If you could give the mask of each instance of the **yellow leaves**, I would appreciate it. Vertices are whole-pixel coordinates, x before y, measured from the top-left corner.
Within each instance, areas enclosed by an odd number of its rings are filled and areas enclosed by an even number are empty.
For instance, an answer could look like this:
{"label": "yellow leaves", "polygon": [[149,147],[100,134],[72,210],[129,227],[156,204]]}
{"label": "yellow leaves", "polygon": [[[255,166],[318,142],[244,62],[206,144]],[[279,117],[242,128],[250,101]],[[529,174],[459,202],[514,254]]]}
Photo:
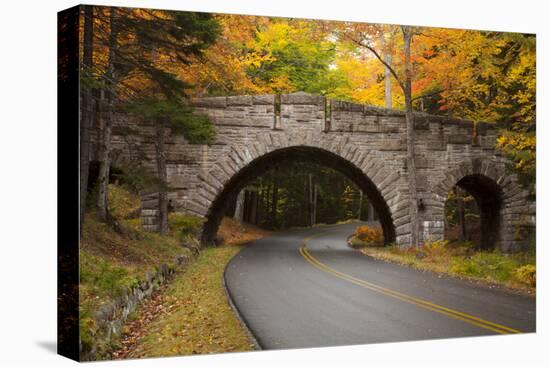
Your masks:
{"label": "yellow leaves", "polygon": [[526,133],[507,131],[497,138],[496,147],[505,153],[513,160],[515,169],[520,173],[529,176],[534,174],[536,167],[536,137],[534,133]]}
{"label": "yellow leaves", "polygon": [[287,93],[292,92],[293,87],[287,75],[279,75],[269,80],[268,86],[265,87],[266,91],[275,91],[278,93]]}
{"label": "yellow leaves", "polygon": [[266,53],[262,54],[261,52],[255,52],[253,53],[247,53],[243,58],[243,62],[245,66],[258,68],[263,64],[261,63],[271,62],[275,61],[275,57],[270,53]]}
{"label": "yellow leaves", "polygon": [[266,29],[262,31],[257,34],[257,41],[254,46],[258,49],[280,49],[285,47],[291,42],[296,39],[299,34],[298,30],[292,27],[286,22],[277,22],[269,25]]}
{"label": "yellow leaves", "polygon": [[[347,80],[347,84],[336,88],[335,92],[330,97],[340,98],[370,105],[380,106],[384,106],[384,86],[383,81],[379,80],[384,71],[382,65],[376,60],[372,58],[361,59],[348,52],[341,52],[338,57],[335,64],[335,70],[344,75]],[[395,99],[395,104],[399,105],[401,101],[398,86],[393,96]]]}
{"label": "yellow leaves", "polygon": [[118,358],[133,358],[190,354],[216,353],[237,350],[243,351],[252,349],[245,332],[227,304],[221,280],[225,266],[240,249],[234,246],[205,249],[184,272],[177,274],[164,291],[158,293],[142,307],[136,322],[132,323],[131,330],[125,337],[124,348],[114,355]]}
{"label": "yellow leaves", "polygon": [[517,133],[506,133],[497,138],[497,146],[502,148],[507,147],[513,147],[514,149],[521,150],[531,149],[534,150],[536,146],[536,138],[534,135],[530,136]]}

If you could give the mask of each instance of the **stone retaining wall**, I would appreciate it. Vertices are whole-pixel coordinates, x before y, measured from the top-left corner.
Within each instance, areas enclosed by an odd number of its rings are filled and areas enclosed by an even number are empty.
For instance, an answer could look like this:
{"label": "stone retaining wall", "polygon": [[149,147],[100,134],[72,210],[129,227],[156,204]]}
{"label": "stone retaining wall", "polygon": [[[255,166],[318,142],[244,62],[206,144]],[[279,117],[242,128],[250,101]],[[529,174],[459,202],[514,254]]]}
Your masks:
{"label": "stone retaining wall", "polygon": [[176,267],[184,266],[188,263],[188,259],[183,256],[177,256],[172,267],[162,263],[155,272],[148,272],[145,279],[137,286],[125,292],[118,299],[111,303],[103,305],[97,310],[93,316],[93,320],[96,326],[97,333],[93,337],[94,344],[86,348],[80,343],[80,355],[82,361],[92,361],[102,357],[102,354],[108,352],[103,350],[101,346],[110,345],[112,341],[116,340],[120,337],[123,326],[129,316],[138,306],[143,300],[151,296],[153,292],[159,288],[163,283],[173,275]]}

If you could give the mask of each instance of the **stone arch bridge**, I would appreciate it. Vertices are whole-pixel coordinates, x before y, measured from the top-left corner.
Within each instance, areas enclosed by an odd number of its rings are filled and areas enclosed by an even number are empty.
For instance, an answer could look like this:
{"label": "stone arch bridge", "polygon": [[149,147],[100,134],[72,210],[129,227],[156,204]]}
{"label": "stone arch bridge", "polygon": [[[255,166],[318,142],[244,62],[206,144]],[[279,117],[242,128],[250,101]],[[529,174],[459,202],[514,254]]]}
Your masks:
{"label": "stone arch bridge", "polygon": [[[210,117],[217,130],[216,142],[209,145],[191,145],[181,136],[176,136],[167,131],[167,178],[172,190],[169,195],[175,210],[207,218],[202,233],[202,243],[212,242],[224,212],[248,181],[277,164],[295,160],[310,161],[333,167],[352,179],[368,196],[379,216],[386,242],[407,245],[410,239],[409,197],[406,161],[406,128],[404,112],[333,100],[327,101],[324,97],[301,93],[283,95],[208,97],[194,100],[195,112]],[[474,196],[481,210],[482,241],[493,244],[505,251],[513,251],[523,245],[522,228],[534,224],[535,204],[507,168],[508,160],[493,148],[498,132],[495,124],[466,121],[424,114],[415,114],[415,143],[418,180],[418,198],[422,201],[419,212],[421,241],[442,239],[444,235],[444,206],[448,191],[455,185],[461,186]],[[154,128],[145,121],[120,115],[115,122],[113,140],[114,154],[120,159],[136,159],[136,146],[140,146],[146,157],[145,166],[155,172]],[[142,195],[142,221],[147,230],[157,230],[157,194]],[[136,126],[131,135],[117,135],[117,125]]]}

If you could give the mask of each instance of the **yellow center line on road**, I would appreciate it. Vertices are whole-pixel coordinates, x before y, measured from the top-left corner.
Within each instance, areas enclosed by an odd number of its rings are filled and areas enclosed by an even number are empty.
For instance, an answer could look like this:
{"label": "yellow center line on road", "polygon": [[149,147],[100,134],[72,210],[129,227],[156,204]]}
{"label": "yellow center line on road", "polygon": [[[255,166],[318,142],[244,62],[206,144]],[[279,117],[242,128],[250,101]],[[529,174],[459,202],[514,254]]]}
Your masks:
{"label": "yellow center line on road", "polygon": [[[311,255],[304,244],[299,251],[306,261],[316,268],[339,278],[360,286],[383,294],[417,306],[426,309],[442,314],[452,318],[460,320],[475,326],[501,334],[517,333],[521,333],[521,331],[461,312],[414,297],[388,289],[341,272],[334,269],[322,263]],[[305,239],[306,241],[320,234],[316,234]]]}

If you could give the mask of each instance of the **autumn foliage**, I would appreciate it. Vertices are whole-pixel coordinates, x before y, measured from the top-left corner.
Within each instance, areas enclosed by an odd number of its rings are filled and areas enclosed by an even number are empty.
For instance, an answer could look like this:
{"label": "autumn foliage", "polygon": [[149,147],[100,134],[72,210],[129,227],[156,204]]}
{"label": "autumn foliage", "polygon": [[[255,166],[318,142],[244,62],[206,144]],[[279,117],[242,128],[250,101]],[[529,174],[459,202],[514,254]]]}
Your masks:
{"label": "autumn foliage", "polygon": [[372,245],[382,245],[384,241],[383,233],[380,227],[374,226],[363,225],[356,228],[355,235],[359,240],[367,244]]}
{"label": "autumn foliage", "polygon": [[[218,96],[222,95],[306,92],[377,106],[385,107],[385,82],[384,65],[364,47],[366,41],[382,56],[390,58],[392,67],[402,80],[404,75],[403,38],[398,26],[391,25],[217,14],[207,20],[217,29],[208,40],[208,46],[186,56],[184,62],[178,62],[178,47],[168,47],[168,42],[146,47],[140,46],[143,41],[142,24],[168,24],[186,16],[195,19],[194,13],[129,9],[119,9],[118,13],[126,17],[125,23],[141,27],[121,27],[118,41],[119,55],[126,60],[120,63],[116,86],[117,98],[125,100],[139,91],[143,93],[156,88],[158,74],[147,74],[144,70],[157,70],[184,84],[188,96]],[[534,179],[535,149],[536,36],[528,34],[422,27],[417,27],[411,44],[412,82],[412,101],[414,110],[457,118],[501,123],[504,128],[496,146],[514,161],[514,168],[529,181]],[[106,74],[108,67],[108,9],[97,7],[95,11],[94,67],[87,74],[104,83],[99,76]],[[404,109],[404,95],[393,76],[390,89],[392,108]],[[148,60],[147,68],[127,68],[129,58],[136,49]]]}

